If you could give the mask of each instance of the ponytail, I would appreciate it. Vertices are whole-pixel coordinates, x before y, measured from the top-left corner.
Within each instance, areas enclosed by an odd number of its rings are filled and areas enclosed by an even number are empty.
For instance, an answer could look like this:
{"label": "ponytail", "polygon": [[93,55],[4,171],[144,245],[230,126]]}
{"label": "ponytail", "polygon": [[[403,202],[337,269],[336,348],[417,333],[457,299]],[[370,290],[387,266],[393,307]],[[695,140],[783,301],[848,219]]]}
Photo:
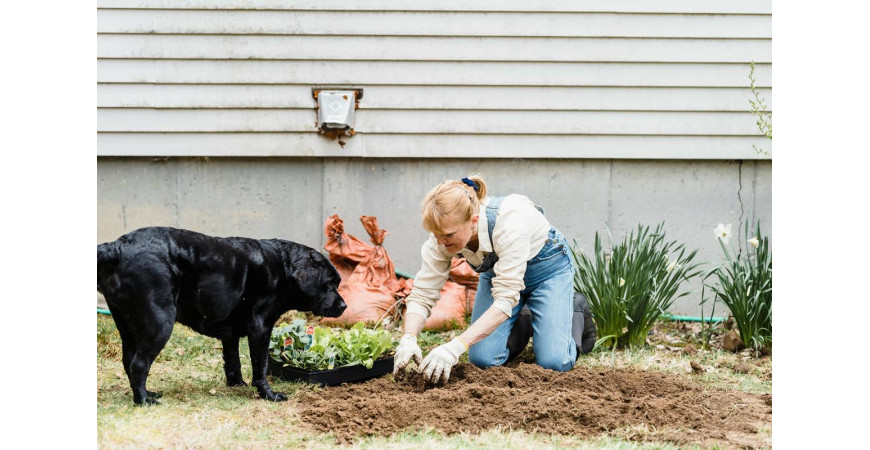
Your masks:
{"label": "ponytail", "polygon": [[473,182],[474,186],[474,190],[478,200],[478,202],[482,202],[486,195],[487,191],[486,184],[482,176],[478,172],[474,172],[465,178]]}
{"label": "ponytail", "polygon": [[468,222],[474,214],[479,212],[481,202],[485,199],[487,191],[486,184],[482,176],[476,171],[461,180],[448,180],[441,183],[428,192],[422,203],[423,226],[428,231],[441,234],[450,224]]}

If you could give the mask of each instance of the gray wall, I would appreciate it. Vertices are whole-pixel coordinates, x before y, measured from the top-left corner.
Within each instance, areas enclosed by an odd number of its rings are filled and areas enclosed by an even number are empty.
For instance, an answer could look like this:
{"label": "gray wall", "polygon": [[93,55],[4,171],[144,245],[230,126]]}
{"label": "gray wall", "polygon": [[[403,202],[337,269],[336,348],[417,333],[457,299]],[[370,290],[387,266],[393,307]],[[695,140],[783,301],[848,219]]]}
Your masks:
{"label": "gray wall", "polygon": [[[220,236],[238,235],[259,238],[282,237],[320,249],[325,241],[322,224],[327,216],[338,213],[345,221],[346,231],[364,240],[369,239],[357,218],[362,215],[377,215],[380,225],[390,232],[384,244],[398,269],[415,274],[420,264],[419,248],[426,236],[420,224],[419,203],[428,189],[445,179],[458,178],[476,168],[484,174],[493,194],[524,193],[546,209],[548,218],[570,238],[577,238],[582,248],[591,249],[595,231],[603,232],[609,222],[616,238],[640,223],[653,225],[665,219],[668,236],[699,250],[698,261],[720,262],[722,257],[712,231],[719,222],[734,224],[735,240],[740,218],[761,219],[764,233],[771,233],[771,163],[767,161],[662,161],[539,159],[433,160],[421,159],[303,158],[168,158],[98,158],[98,242],[108,241],[141,226],[160,225],[179,227]],[[697,315],[697,293],[674,305],[672,312]],[[739,236],[740,243],[749,238]]]}

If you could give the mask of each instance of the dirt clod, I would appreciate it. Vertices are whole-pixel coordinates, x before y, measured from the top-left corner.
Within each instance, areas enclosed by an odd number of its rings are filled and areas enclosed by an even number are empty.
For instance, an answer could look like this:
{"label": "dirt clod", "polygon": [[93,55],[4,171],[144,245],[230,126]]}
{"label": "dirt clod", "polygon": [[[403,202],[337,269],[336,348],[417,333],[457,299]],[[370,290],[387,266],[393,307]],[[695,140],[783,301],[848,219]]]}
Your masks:
{"label": "dirt clod", "polygon": [[745,348],[745,347],[739,335],[736,330],[733,329],[723,336],[722,341],[722,346],[723,350],[731,352],[737,352]]}
{"label": "dirt clod", "polygon": [[423,393],[429,388],[436,387],[441,385],[444,383],[435,384],[429,383],[423,378],[422,374],[414,370],[404,370],[397,373],[394,380],[398,383],[414,386],[417,393]]}
{"label": "dirt clod", "polygon": [[754,372],[754,367],[750,364],[742,362],[737,364],[736,364],[733,370],[738,373],[748,374]]}
{"label": "dirt clod", "polygon": [[698,363],[694,361],[691,361],[690,364],[693,373],[700,374],[706,373],[706,370]]}
{"label": "dirt clod", "polygon": [[687,355],[694,356],[696,355],[698,351],[696,347],[693,345],[689,344],[684,347],[683,350]]}
{"label": "dirt clod", "polygon": [[[732,446],[770,446],[769,436],[756,433],[760,426],[771,424],[770,408],[762,395],[702,388],[688,377],[660,372],[629,369],[576,368],[563,373],[546,370],[534,364],[522,363],[515,367],[496,367],[483,370],[469,364],[460,364],[452,370],[449,382],[443,386],[432,386],[420,393],[419,377],[411,371],[399,380],[383,377],[363,383],[341,385],[298,397],[298,408],[307,425],[319,432],[334,432],[339,442],[347,443],[359,436],[387,436],[397,432],[435,428],[444,434],[477,433],[497,427],[550,434],[596,436],[602,433],[617,435],[622,431],[642,427],[651,431],[633,439],[673,442],[679,444],[703,444],[725,442]],[[740,405],[740,414],[734,414],[735,405]],[[360,403],[367,405],[362,410],[355,407]]]}

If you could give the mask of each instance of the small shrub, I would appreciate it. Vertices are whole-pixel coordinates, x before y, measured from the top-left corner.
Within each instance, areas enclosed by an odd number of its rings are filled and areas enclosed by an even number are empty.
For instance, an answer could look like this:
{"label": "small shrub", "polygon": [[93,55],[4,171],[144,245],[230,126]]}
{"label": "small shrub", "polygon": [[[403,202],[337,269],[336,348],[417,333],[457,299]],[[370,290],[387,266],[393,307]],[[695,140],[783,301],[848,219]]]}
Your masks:
{"label": "small shrub", "polygon": [[[717,234],[717,238],[726,257],[726,263],[716,270],[718,282],[713,288],[716,293],[716,298],[726,305],[730,310],[741,338],[745,346],[753,348],[757,351],[770,345],[772,337],[772,257],[769,246],[769,239],[760,234],[760,220],[756,225],[755,236],[748,241],[747,254],[744,255],[725,245],[729,242]],[[744,224],[746,232],[745,236],[749,235],[749,221]]]}
{"label": "small shrub", "polygon": [[[674,242],[665,242],[664,224],[659,224],[651,234],[648,227],[638,226],[637,230],[624,237],[622,243],[615,245],[609,258],[604,252],[599,234],[595,234],[594,255],[588,256],[575,244],[574,256],[577,268],[575,275],[575,290],[584,294],[588,300],[598,334],[605,345],[622,346],[639,346],[645,344],[645,339],[655,322],[676,299],[685,296],[688,292],[677,295],[677,290],[683,282],[698,275],[697,264],[692,263],[697,250],[686,254],[685,245]],[[613,240],[608,228],[608,234],[612,244]]]}
{"label": "small shrub", "polygon": [[[751,111],[755,117],[757,128],[767,139],[772,140],[772,113],[767,110],[767,106],[756,85],[757,81],[755,77],[755,71],[754,60],[750,64],[750,72],[748,76],[750,83],[750,89],[755,99],[748,99],[751,106]],[[769,151],[760,148],[753,144],[753,147],[758,154],[770,155]]]}

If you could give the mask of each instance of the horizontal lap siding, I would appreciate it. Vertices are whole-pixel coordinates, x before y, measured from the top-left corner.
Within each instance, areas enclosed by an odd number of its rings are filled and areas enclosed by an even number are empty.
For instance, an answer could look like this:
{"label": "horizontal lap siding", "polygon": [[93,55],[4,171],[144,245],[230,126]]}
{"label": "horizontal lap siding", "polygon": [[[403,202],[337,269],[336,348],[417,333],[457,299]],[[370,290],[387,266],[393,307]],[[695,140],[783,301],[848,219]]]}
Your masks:
{"label": "horizontal lap siding", "polygon": [[437,12],[329,11],[183,10],[138,10],[108,9],[98,11],[98,33],[136,33],[234,35],[319,35],[418,36],[588,37],[725,38],[742,39],[771,37],[771,15],[727,15],[576,13]]}
{"label": "horizontal lap siding", "polygon": [[[741,159],[763,158],[751,146],[768,146],[749,112],[748,63],[755,60],[758,85],[772,106],[770,12],[767,2],[620,1],[573,3],[569,6],[540,2],[367,2],[351,11],[341,2],[293,2],[291,11],[287,2],[126,0],[98,2],[98,154],[110,156],[300,156],[453,157],[472,156],[503,157]],[[344,147],[316,134],[312,86],[358,86],[365,90],[356,119],[356,136],[347,139]]]}
{"label": "horizontal lap siding", "polygon": [[434,37],[313,36],[128,35],[111,34],[101,36],[98,45],[98,57],[103,58],[277,60],[316,60],[328,55],[348,60],[425,61],[472,61],[563,62],[645,62],[740,63],[748,60],[770,63],[771,43],[766,39],[698,39],[572,38]]}
{"label": "horizontal lap siding", "polygon": [[[356,130],[360,133],[445,134],[593,134],[648,135],[754,135],[754,122],[739,120],[748,114],[741,112],[647,112],[557,111],[455,111],[359,110],[356,115]],[[312,110],[267,109],[149,109],[116,108],[98,110],[98,126],[101,131],[117,132],[316,132]]]}
{"label": "horizontal lap siding", "polygon": [[[625,110],[642,111],[715,111],[746,112],[747,99],[745,87],[715,88],[577,87],[530,87],[383,85],[366,85],[362,111],[371,109],[454,110],[503,110],[536,111],[542,110],[599,111]],[[97,102],[99,107],[114,108],[122,107],[181,108],[261,108],[312,109],[315,105],[309,85],[120,84],[109,84],[99,85]],[[760,95],[771,100],[771,89],[763,88]]]}
{"label": "horizontal lap siding", "polygon": [[138,0],[97,0],[98,7],[109,8],[201,9],[260,10],[310,10],[339,11],[349,9],[375,11],[446,11],[477,12],[500,11],[531,12],[606,12],[651,13],[756,14],[771,14],[771,3],[755,0],[733,0],[725,2],[718,0],[659,0],[655,1],[643,0],[579,0],[568,2],[554,2],[550,0],[483,0],[472,2],[465,0],[418,0],[410,1],[382,0],[370,0],[363,2],[350,2],[344,0]]}
{"label": "horizontal lap siding", "polygon": [[[527,86],[632,86],[657,87],[741,87],[746,89],[748,99],[748,64],[636,63],[595,63],[455,62],[355,61],[289,61],[102,59],[97,64],[98,81],[108,83],[263,84],[301,84],[311,86],[327,84],[350,84],[364,87],[368,84],[434,85]],[[770,87],[771,72],[769,64],[758,64],[756,70],[759,86]]]}

